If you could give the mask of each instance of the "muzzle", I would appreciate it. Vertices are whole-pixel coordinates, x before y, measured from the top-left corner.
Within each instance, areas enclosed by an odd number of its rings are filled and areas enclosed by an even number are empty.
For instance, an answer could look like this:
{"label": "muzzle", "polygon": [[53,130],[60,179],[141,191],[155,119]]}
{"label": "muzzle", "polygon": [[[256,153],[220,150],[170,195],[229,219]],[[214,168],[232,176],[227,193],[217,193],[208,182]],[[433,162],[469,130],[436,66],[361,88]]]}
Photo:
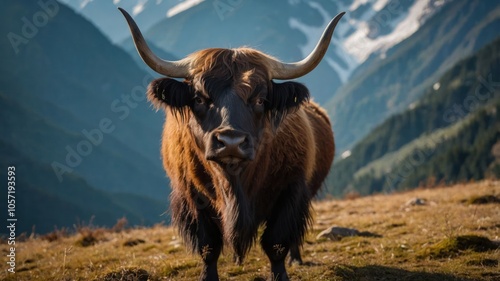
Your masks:
{"label": "muzzle", "polygon": [[245,161],[251,161],[255,158],[254,145],[252,139],[248,133],[230,129],[223,129],[221,130],[215,130],[211,134],[207,148],[206,157],[207,160],[228,164],[236,164]]}

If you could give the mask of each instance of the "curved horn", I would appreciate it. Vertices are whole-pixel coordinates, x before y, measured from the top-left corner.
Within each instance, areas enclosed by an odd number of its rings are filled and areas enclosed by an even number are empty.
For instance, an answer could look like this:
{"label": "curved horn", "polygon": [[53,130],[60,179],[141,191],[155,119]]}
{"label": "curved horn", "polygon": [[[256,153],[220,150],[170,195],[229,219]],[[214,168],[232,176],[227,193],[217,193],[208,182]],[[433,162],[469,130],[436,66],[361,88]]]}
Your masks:
{"label": "curved horn", "polygon": [[297,78],[305,75],[314,69],[320,62],[324,56],[328,48],[334,30],[337,24],[342,17],[346,12],[342,12],[335,16],[330,22],[324,31],[319,41],[314,49],[307,57],[302,60],[298,62],[290,63],[284,63],[271,58],[272,62],[271,78],[284,80]]}
{"label": "curved horn", "polygon": [[140,30],[135,22],[129,14],[122,8],[118,8],[126,19],[130,29],[133,39],[134,43],[139,54],[145,63],[152,69],[158,73],[167,76],[175,78],[186,78],[189,74],[189,66],[190,60],[186,59],[175,61],[170,61],[164,60],[155,55],[148,46],[145,41]]}

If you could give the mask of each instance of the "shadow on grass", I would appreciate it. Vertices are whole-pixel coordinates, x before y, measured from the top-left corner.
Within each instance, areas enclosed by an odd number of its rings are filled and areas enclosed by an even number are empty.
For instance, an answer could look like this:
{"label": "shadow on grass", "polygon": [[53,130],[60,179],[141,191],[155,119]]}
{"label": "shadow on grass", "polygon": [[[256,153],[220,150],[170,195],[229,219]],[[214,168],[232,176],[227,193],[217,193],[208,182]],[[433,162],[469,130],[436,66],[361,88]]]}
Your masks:
{"label": "shadow on grass", "polygon": [[390,267],[375,265],[362,266],[360,267],[348,265],[338,265],[332,268],[333,274],[331,277],[335,280],[346,280],[381,281],[418,281],[422,280],[431,281],[471,281],[474,280],[441,273],[436,273],[420,271],[410,271],[402,269]]}
{"label": "shadow on grass", "polygon": [[361,232],[356,236],[367,237],[371,237],[380,238],[384,236],[381,235],[376,233],[365,231]]}

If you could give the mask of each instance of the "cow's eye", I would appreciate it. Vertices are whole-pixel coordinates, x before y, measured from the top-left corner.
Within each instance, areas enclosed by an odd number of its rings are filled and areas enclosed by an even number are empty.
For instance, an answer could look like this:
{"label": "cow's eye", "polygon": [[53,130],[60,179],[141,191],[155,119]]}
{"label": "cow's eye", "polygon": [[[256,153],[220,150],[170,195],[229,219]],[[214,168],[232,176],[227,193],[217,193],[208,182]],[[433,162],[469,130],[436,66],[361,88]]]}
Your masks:
{"label": "cow's eye", "polygon": [[260,106],[262,106],[264,103],[264,99],[262,98],[257,98],[255,101],[255,105]]}
{"label": "cow's eye", "polygon": [[195,100],[194,100],[196,104],[201,105],[205,104],[205,99],[204,99],[201,97],[195,97]]}

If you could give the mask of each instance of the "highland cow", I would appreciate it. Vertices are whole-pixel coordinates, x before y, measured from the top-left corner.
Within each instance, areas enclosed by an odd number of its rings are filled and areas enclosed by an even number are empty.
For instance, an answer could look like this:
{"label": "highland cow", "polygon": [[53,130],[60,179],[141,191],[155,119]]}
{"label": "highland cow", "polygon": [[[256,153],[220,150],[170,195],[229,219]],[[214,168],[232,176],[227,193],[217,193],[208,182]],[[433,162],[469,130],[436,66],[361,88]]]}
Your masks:
{"label": "highland cow", "polygon": [[[293,260],[301,261],[299,250],[311,220],[311,198],[321,186],[330,168],[334,154],[334,140],[330,122],[325,110],[310,100],[309,90],[303,85],[295,82],[276,83],[273,79],[288,80],[306,75],[318,65],[326,52],[336,25],[344,13],[336,16],[328,25],[315,49],[304,60],[294,63],[284,63],[262,52],[249,48],[224,49],[216,48],[198,51],[178,61],[164,61],[151,52],[134,20],[120,8],[128,23],[138,52],[148,66],[166,77],[154,80],[148,87],[147,98],[158,108],[165,109],[166,117],[163,133],[161,153],[165,169],[171,182],[171,211],[173,225],[177,227],[189,248],[200,255],[203,262],[200,280],[218,280],[217,261],[224,245],[230,245],[239,264],[257,239],[259,226],[264,229],[259,242],[270,261],[272,280],[288,280],[284,262],[289,251]],[[184,78],[180,82],[172,78]]]}

